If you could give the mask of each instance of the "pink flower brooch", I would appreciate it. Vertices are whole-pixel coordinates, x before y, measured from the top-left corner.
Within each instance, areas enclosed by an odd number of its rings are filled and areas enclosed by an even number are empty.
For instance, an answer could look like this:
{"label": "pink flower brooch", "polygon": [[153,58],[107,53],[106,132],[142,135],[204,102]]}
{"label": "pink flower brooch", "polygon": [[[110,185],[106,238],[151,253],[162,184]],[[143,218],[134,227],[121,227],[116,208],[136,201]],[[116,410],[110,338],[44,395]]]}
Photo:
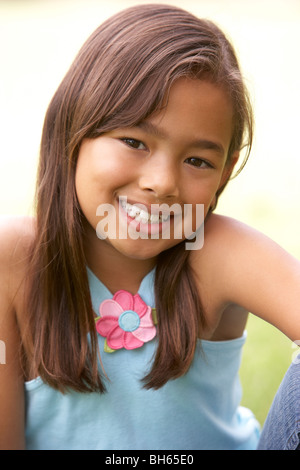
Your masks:
{"label": "pink flower brooch", "polygon": [[153,339],[156,334],[156,329],[155,325],[156,321],[155,314],[155,310],[145,304],[145,303],[138,294],[133,295],[124,290],[120,290],[114,294],[113,299],[107,299],[102,302],[99,308],[100,316],[95,319],[96,323],[96,330],[101,336],[106,337],[104,348],[105,352],[113,352],[118,349],[124,348],[128,350],[139,348],[145,343]]}

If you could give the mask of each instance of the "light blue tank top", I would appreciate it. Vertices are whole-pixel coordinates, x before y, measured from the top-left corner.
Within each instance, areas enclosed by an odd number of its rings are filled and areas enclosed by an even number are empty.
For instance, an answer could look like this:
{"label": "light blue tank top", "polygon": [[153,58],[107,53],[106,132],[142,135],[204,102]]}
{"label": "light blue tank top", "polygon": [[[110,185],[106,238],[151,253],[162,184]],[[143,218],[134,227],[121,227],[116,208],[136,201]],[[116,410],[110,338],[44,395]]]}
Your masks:
{"label": "light blue tank top", "polygon": [[[87,394],[75,392],[62,394],[43,383],[40,377],[25,383],[26,401],[26,449],[61,450],[77,449],[106,450],[165,450],[228,449],[256,449],[259,435],[259,425],[250,411],[240,406],[241,390],[238,373],[245,336],[234,340],[217,342],[201,341],[202,350],[199,343],[192,365],[185,376],[169,382],[158,390],[147,390],[142,388],[141,380],[149,370],[156,345],[155,339],[134,350],[121,349],[113,353],[103,352],[104,340],[99,334],[100,350],[104,368],[109,378],[106,382],[107,390],[106,394],[92,393]],[[96,313],[103,299],[113,298],[108,290],[90,270],[88,271],[93,307]],[[147,305],[154,307],[154,271],[152,271],[143,279],[138,292]]]}

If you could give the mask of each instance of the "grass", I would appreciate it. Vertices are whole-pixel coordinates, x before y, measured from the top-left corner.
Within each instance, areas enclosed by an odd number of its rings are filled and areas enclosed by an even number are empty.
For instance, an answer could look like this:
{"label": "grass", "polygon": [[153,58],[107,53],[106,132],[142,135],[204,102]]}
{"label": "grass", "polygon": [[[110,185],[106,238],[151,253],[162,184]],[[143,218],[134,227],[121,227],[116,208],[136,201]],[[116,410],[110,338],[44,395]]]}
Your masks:
{"label": "grass", "polygon": [[248,320],[247,329],[248,337],[244,349],[240,375],[243,391],[242,405],[247,407],[252,410],[261,425],[263,425],[274,396],[283,377],[292,360],[292,356],[295,350],[293,343],[280,332],[272,326],[257,317],[251,315]]}

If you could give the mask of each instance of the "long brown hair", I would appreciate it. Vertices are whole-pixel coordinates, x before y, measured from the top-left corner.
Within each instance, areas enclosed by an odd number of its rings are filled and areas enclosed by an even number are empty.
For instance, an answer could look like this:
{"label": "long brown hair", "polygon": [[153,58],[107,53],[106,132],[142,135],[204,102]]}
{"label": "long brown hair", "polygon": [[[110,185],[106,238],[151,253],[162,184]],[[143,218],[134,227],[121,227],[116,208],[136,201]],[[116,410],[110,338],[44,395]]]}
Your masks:
{"label": "long brown hair", "polygon": [[[46,113],[41,143],[36,199],[37,234],[33,248],[28,299],[29,333],[24,339],[25,349],[29,355],[33,374],[39,374],[46,383],[62,391],[70,388],[79,391],[105,391],[98,365],[97,338],[86,270],[86,260],[83,246],[84,218],[77,200],[75,188],[75,174],[79,148],[83,138],[95,138],[107,131],[120,127],[136,125],[161,107],[173,82],[178,78],[184,76],[208,79],[224,88],[231,98],[234,111],[234,129],[228,155],[228,162],[234,151],[246,146],[251,147],[252,135],[252,117],[251,108],[234,50],[220,29],[209,21],[199,19],[180,8],[157,4],[132,7],[115,15],[102,24],[86,41],[55,94]],[[188,253],[181,244],[159,255],[156,272],[155,291],[158,314],[158,346],[152,369],[144,379],[145,387],[159,388],[169,380],[185,373],[191,363],[199,333],[203,328],[205,320],[188,261]]]}

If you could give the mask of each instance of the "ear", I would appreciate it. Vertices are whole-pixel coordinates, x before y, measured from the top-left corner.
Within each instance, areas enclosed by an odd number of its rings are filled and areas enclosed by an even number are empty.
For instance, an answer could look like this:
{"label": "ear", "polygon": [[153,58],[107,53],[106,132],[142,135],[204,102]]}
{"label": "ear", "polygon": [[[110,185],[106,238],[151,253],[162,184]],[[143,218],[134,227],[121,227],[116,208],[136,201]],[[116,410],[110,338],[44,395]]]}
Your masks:
{"label": "ear", "polygon": [[234,168],[239,159],[240,153],[241,152],[237,151],[232,154],[231,158],[227,161],[224,167],[223,172],[220,183],[218,189],[218,190],[224,187],[227,183],[229,179],[230,178]]}

